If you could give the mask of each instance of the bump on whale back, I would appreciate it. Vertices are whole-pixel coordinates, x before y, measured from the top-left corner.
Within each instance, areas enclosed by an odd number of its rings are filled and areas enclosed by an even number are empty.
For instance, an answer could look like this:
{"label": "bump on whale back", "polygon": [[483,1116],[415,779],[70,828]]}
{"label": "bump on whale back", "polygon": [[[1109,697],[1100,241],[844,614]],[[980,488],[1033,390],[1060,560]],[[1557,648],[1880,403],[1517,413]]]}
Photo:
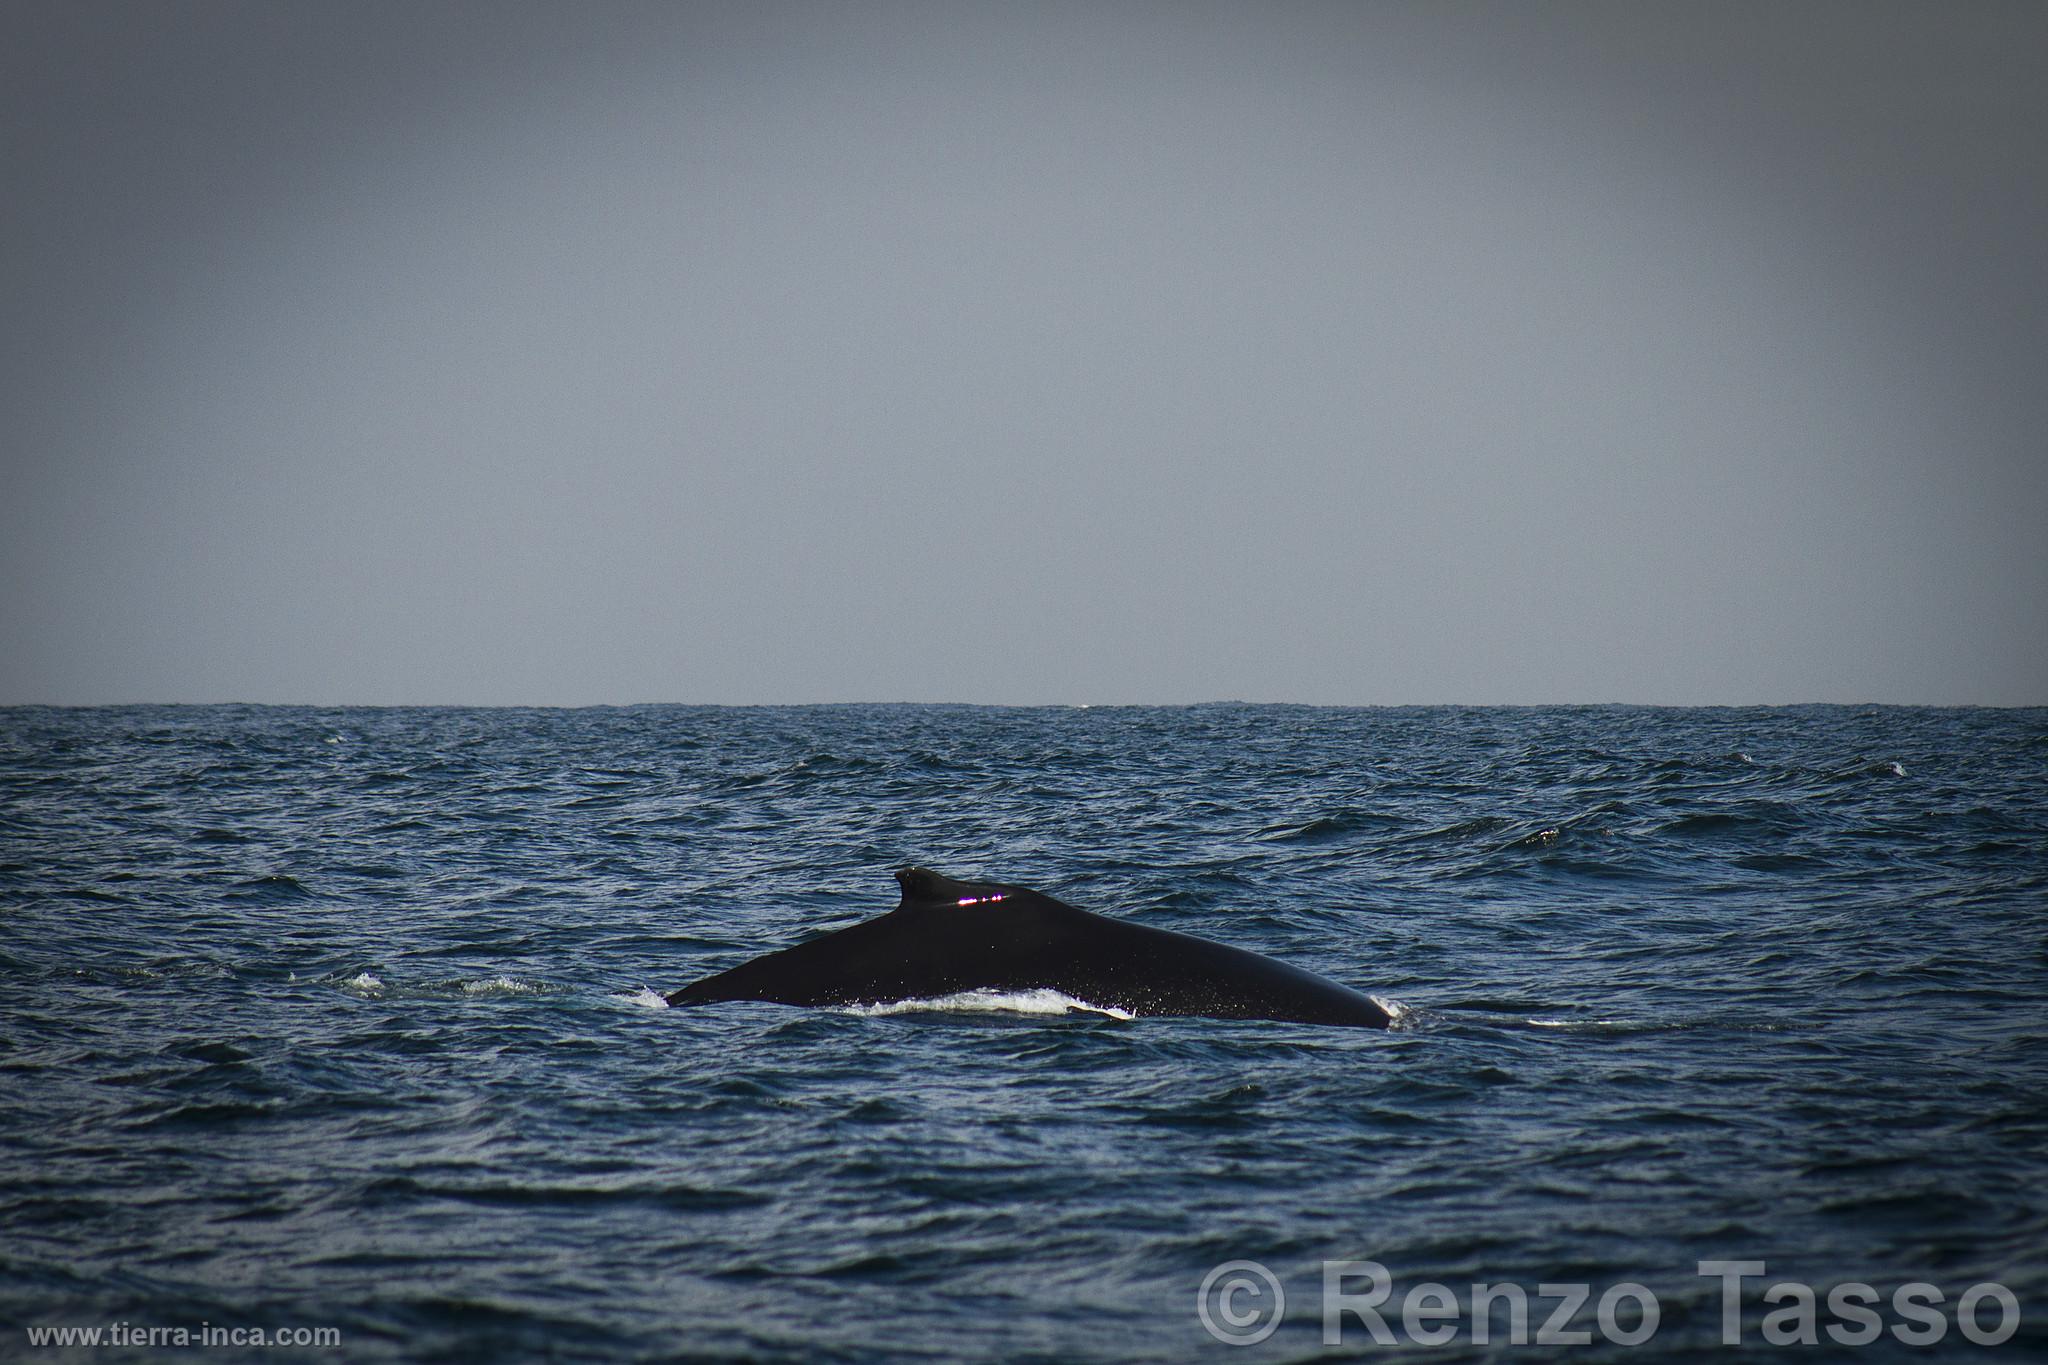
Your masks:
{"label": "bump on whale back", "polygon": [[895,876],[902,888],[902,907],[970,906],[1003,900],[1019,892],[1019,888],[999,884],[963,881],[946,877],[927,868],[911,866],[898,869]]}

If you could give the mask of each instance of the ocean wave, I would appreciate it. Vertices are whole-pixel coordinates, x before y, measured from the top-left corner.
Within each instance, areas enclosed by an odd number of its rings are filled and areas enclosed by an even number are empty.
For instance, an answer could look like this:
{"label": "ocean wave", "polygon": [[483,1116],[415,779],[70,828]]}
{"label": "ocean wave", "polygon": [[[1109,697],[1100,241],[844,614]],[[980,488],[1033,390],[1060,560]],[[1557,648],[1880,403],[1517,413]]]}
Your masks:
{"label": "ocean wave", "polygon": [[[1209,1266],[1257,1259],[1312,1299],[1321,1257],[1371,1256],[1408,1281],[1674,1278],[1660,1352],[1710,1357],[1721,1315],[1689,1271],[1702,1256],[1768,1256],[1772,1272],[1963,1285],[1998,1278],[2029,1304],[2048,1296],[2040,1070],[2048,711],[877,707],[0,710],[0,1151],[0,1222],[25,1231],[0,1297],[8,1321],[242,1319],[289,1313],[421,1355],[461,1355],[485,1334],[510,1354],[872,1360],[929,1347],[952,1356],[1174,1359],[1203,1338],[1189,1301]],[[1081,906],[1275,955],[1369,991],[1395,1018],[1390,1032],[1178,1018],[1126,1024],[1058,992],[979,992],[818,1011],[765,1005],[671,1011],[651,986],[888,911],[891,867],[919,861],[1058,890]],[[565,1293],[618,1327],[570,1340],[555,1311]],[[1275,1351],[1313,1354],[1315,1323],[1286,1318]],[[2018,1355],[2048,1351],[2031,1315]]]}

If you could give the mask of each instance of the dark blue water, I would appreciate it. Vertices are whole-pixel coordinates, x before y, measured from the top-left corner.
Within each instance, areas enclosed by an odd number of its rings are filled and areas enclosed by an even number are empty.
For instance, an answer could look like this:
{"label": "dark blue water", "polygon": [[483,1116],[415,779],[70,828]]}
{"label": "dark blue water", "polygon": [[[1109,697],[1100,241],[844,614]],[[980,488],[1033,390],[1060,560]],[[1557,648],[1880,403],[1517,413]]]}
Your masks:
{"label": "dark blue water", "polygon": [[[1323,1353],[1322,1261],[1378,1261],[1401,1292],[1418,1282],[1641,1283],[1662,1307],[1645,1359],[1715,1354],[1721,1300],[1700,1259],[1764,1259],[1741,1329],[1756,1342],[1769,1281],[1876,1286],[1929,1281],[1953,1299],[1981,1281],[2006,1285],[2023,1317],[1997,1358],[2043,1358],[2048,1332],[2048,712],[1891,709],[1313,709],[1232,705],[1173,709],[648,708],[569,711],[160,708],[0,710],[0,1353],[25,1356],[28,1325],[333,1327],[346,1358],[719,1356],[800,1359],[1280,1359]],[[1082,906],[1279,955],[1406,1008],[1394,1030],[1010,1012],[818,1013],[762,1004],[660,1009],[653,992],[892,907],[895,866],[1028,884]],[[1232,1258],[1261,1262],[1288,1295],[1276,1333],[1243,1352],[1213,1343],[1195,1309],[1204,1276]],[[1954,1325],[1930,1353],[1882,1337],[1868,1358],[1974,1353]],[[1578,1358],[1631,1355],[1596,1332]],[[1485,1355],[1465,1334],[1429,1359]]]}

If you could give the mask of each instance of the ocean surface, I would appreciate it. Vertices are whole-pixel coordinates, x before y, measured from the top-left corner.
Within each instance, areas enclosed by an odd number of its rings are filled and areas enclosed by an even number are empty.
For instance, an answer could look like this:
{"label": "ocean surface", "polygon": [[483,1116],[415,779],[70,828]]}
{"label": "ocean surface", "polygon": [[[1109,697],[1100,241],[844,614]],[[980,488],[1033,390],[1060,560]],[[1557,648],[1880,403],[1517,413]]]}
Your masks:
{"label": "ocean surface", "polygon": [[[1774,1282],[1811,1286],[1826,1359],[1832,1286],[1872,1285],[1881,1335],[1855,1358],[2048,1359],[2048,711],[1947,709],[1319,708],[1221,705],[1175,708],[814,707],[543,710],[170,707],[0,710],[0,1359],[194,1359],[173,1330],[331,1331],[338,1346],[209,1352],[230,1359],[1286,1360],[1383,1349],[1355,1313],[1326,1345],[1324,1261],[1375,1262],[1389,1278],[1383,1314],[1411,1358],[1717,1359],[1723,1288],[1701,1260],[1766,1261],[1738,1294],[1736,1330],[1759,1351]],[[1275,954],[1398,1006],[1389,1031],[1195,1019],[1115,1019],[1043,997],[834,1012],[752,1003],[667,1009],[659,992],[895,905],[895,867],[1028,885],[1092,910]],[[1504,1306],[1458,1320],[1449,1345],[1416,1346],[1400,1306],[1420,1284],[1522,1286],[1535,1331],[1575,1282],[1588,1346],[1514,1348]],[[1938,1291],[1943,1338],[1915,1349],[1893,1294],[1916,1282]],[[128,1346],[34,1346],[30,1328],[123,1330]],[[2012,1296],[2016,1325],[1986,1289],[1971,1300],[1990,1349],[1964,1337],[1956,1300],[1988,1283]],[[1605,1291],[1638,1285],[1658,1306],[1654,1334],[1630,1348],[1641,1300]]]}

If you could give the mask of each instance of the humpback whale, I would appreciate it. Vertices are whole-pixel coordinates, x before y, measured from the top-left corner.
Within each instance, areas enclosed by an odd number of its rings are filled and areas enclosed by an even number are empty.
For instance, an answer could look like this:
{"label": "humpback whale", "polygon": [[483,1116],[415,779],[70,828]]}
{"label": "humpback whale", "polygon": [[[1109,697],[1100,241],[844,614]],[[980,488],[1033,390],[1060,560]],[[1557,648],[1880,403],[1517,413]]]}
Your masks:
{"label": "humpback whale", "polygon": [[1103,917],[1017,885],[953,880],[928,869],[909,867],[895,873],[903,894],[896,910],[700,980],[665,997],[672,1006],[751,1000],[810,1006],[868,1005],[940,997],[976,990],[1053,990],[1093,1007],[1141,1016],[1196,1016],[1374,1027],[1390,1024],[1389,1010],[1362,993],[1269,957],[1182,933]]}

